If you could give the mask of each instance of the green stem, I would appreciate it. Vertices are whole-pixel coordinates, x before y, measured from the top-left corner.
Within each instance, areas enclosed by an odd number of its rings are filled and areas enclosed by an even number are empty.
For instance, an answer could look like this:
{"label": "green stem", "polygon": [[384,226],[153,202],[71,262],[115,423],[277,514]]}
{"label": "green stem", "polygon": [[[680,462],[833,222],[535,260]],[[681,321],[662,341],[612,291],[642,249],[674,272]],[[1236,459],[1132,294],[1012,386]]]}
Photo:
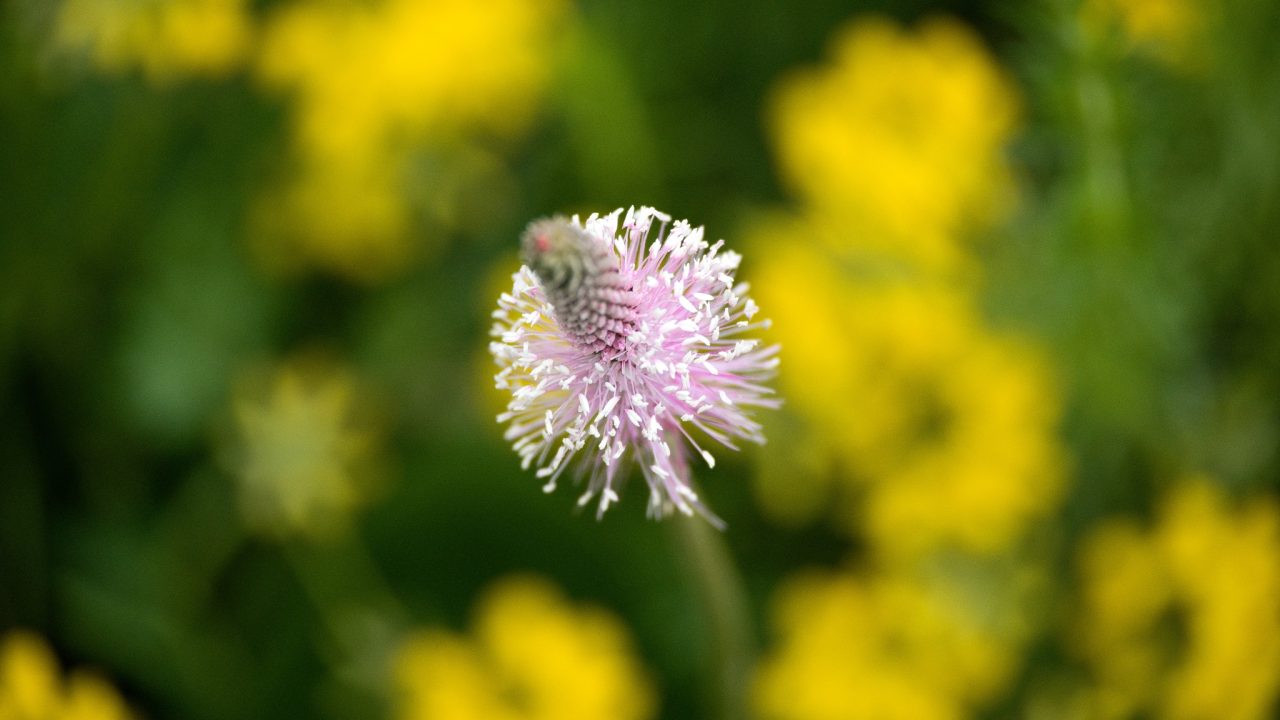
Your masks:
{"label": "green stem", "polygon": [[1083,178],[1090,220],[1095,224],[1095,238],[1109,244],[1126,241],[1132,235],[1128,226],[1131,203],[1129,178],[1125,165],[1121,132],[1119,99],[1109,68],[1110,61],[1101,39],[1090,37],[1077,20],[1065,15],[1061,27],[1072,28],[1071,45],[1075,100],[1083,135],[1083,149],[1085,161]]}
{"label": "green stem", "polygon": [[316,547],[302,542],[284,544],[283,550],[302,589],[314,606],[324,627],[325,639],[321,651],[340,678],[355,687],[376,691],[383,688],[391,655],[407,624],[408,613],[401,607],[358,538],[351,536],[337,542]]}
{"label": "green stem", "polygon": [[728,720],[744,720],[750,716],[747,699],[755,649],[746,594],[723,535],[702,518],[678,516],[669,521],[674,526],[681,555],[701,599],[712,646],[710,672],[714,673],[714,691],[715,716]]}

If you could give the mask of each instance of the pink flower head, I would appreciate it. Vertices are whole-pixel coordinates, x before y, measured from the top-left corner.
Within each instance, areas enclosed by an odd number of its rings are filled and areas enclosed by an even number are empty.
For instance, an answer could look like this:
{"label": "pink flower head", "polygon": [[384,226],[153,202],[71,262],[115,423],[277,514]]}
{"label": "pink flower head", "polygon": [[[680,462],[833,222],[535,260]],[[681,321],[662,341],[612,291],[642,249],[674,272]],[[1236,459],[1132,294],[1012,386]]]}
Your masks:
{"label": "pink flower head", "polygon": [[511,390],[512,398],[497,421],[510,423],[505,435],[522,459],[522,467],[537,466],[537,477],[548,479],[543,491],[552,492],[565,469],[573,465],[578,483],[587,478],[579,507],[598,497],[598,518],[618,498],[617,487],[632,462],[638,463],[650,488],[649,516],[660,517],[676,509],[689,516],[696,511],[719,525],[691,487],[687,448],[692,447],[712,467],[715,459],[694,436],[709,438],[735,451],[737,439],[764,443],[760,425],[750,417],[751,408],[779,406],[764,383],[776,373],[778,348],[743,336],[769,323],[755,318],[758,308],[734,277],[741,256],[704,241],[704,231],[647,207],[587,219],[556,217],[533,221],[522,236],[524,266],[513,276],[514,288],[500,297],[489,348],[500,368],[495,379],[498,388]]}

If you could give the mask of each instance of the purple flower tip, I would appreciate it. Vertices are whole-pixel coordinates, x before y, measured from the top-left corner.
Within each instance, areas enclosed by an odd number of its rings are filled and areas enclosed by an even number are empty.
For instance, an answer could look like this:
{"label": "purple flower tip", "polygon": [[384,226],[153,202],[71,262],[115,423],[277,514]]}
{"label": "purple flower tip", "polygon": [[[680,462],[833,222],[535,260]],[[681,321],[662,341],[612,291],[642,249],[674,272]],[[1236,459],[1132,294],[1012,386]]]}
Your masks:
{"label": "purple flower tip", "polygon": [[513,276],[513,289],[500,296],[489,348],[500,368],[495,378],[497,387],[512,392],[506,411],[498,417],[526,469],[534,464],[548,494],[571,465],[577,482],[586,484],[578,506],[597,500],[599,518],[618,497],[618,486],[632,462],[638,463],[650,489],[649,516],[661,517],[676,509],[689,516],[697,512],[719,526],[721,522],[703,506],[690,483],[688,452],[691,447],[712,467],[715,459],[694,437],[709,438],[735,451],[738,438],[763,444],[762,428],[750,415],[751,408],[779,406],[765,382],[776,373],[778,345],[765,346],[746,336],[769,323],[755,318],[758,308],[747,295],[747,285],[733,279],[741,256],[704,241],[704,231],[648,207],[580,218],[552,217],[531,222],[522,238],[523,267]]}

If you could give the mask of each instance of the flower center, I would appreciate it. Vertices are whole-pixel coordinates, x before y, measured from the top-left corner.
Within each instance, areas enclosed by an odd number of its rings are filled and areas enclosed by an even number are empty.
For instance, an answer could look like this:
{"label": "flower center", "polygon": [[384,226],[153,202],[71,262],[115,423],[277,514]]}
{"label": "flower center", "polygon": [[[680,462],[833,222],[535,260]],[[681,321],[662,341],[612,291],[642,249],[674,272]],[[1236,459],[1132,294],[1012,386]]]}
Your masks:
{"label": "flower center", "polygon": [[611,357],[623,351],[627,334],[635,328],[637,312],[630,283],[621,273],[618,259],[609,241],[595,236],[578,227],[562,216],[536,220],[529,225],[522,236],[522,258],[538,278],[544,293],[554,309],[555,318],[560,327],[579,347]]}

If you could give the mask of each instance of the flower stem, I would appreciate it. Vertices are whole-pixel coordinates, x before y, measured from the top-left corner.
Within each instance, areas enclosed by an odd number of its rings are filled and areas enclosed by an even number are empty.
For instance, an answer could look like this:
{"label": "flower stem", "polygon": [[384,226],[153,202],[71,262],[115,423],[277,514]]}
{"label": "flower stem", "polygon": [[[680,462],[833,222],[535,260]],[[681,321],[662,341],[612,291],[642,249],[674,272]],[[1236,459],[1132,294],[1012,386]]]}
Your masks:
{"label": "flower stem", "polygon": [[364,546],[356,536],[349,536],[321,546],[300,542],[286,543],[282,549],[302,589],[312,603],[323,625],[319,650],[337,676],[350,687],[376,694],[384,691],[390,658],[408,623],[408,613],[399,603]]}
{"label": "flower stem", "polygon": [[701,517],[678,516],[669,521],[675,527],[678,549],[701,599],[712,647],[710,672],[714,674],[713,702],[716,710],[710,716],[730,720],[744,720],[749,717],[747,698],[754,655],[754,641],[745,590],[722,534]]}

